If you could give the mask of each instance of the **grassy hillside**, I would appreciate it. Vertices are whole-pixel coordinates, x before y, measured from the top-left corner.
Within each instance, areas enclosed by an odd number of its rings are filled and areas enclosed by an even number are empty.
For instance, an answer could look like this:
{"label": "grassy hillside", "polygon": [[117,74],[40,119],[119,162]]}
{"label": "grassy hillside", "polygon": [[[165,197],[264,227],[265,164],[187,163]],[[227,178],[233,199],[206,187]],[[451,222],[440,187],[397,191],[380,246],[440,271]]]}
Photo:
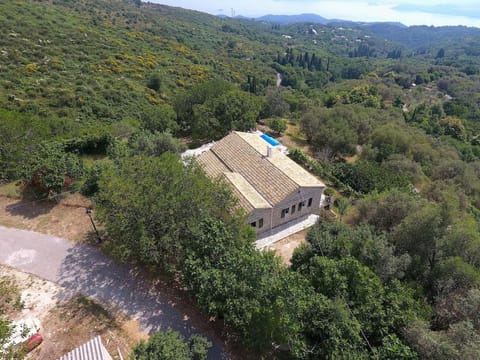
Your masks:
{"label": "grassy hillside", "polygon": [[[0,3],[0,26],[7,31],[0,41],[0,67],[2,74],[0,90],[0,107],[8,109],[32,112],[44,116],[54,115],[87,121],[94,120],[115,121],[132,117],[145,107],[167,101],[178,91],[193,84],[217,77],[236,82],[245,82],[248,74],[262,74],[262,78],[275,80],[275,72],[268,66],[268,62],[279,50],[272,38],[272,46],[255,40],[254,30],[234,21],[225,29],[223,20],[209,15],[156,5],[135,6],[133,2],[111,1],[83,1],[13,1]],[[149,80],[158,75],[162,83],[158,92],[147,87]]]}
{"label": "grassy hillside", "polygon": [[[0,106],[4,109],[31,113],[44,117],[54,116],[84,123],[101,121],[109,123],[135,117],[146,108],[171,101],[174,95],[195,84],[214,78],[218,78],[244,85],[249,76],[255,76],[261,87],[275,82],[275,71],[270,65],[289,48],[303,55],[306,51],[332,63],[321,81],[311,81],[310,85],[350,76],[349,67],[363,65],[360,73],[353,71],[355,78],[377,66],[365,59],[386,58],[398,48],[406,56],[413,46],[412,40],[419,44],[416,50],[427,47],[432,59],[442,47],[441,41],[448,45],[452,43],[453,35],[468,34],[456,48],[445,46],[445,57],[438,61],[449,66],[454,60],[467,66],[471,72],[476,72],[473,47],[461,53],[454,50],[475,41],[473,29],[456,28],[434,29],[423,27],[401,29],[395,26],[389,28],[384,24],[365,27],[311,24],[275,25],[242,19],[225,19],[197,12],[153,4],[117,0],[95,1],[4,1],[0,6],[0,25],[6,31],[0,42]],[[158,86],[148,86],[152,79],[160,80]],[[394,41],[385,42],[383,36]]]}
{"label": "grassy hillside", "polygon": [[[359,28],[344,28],[339,25],[320,25],[296,24],[285,27],[243,19],[224,19],[198,12],[154,4],[118,0],[42,1],[18,0],[0,3],[0,25],[6,31],[0,42],[0,69],[2,76],[0,83],[0,106],[5,109],[30,113],[45,117],[55,116],[85,123],[101,121],[109,123],[135,117],[146,108],[163,103],[169,103],[176,94],[196,84],[216,77],[245,86],[248,76],[255,76],[260,89],[275,82],[275,71],[271,66],[274,59],[284,54],[288,47],[300,53],[309,52],[332,62],[329,71],[324,76],[327,81],[333,76],[341,79],[343,69],[356,61],[348,61],[348,55],[382,57],[394,46],[376,46],[382,43],[381,39]],[[148,86],[152,79],[160,79],[159,86]]]}

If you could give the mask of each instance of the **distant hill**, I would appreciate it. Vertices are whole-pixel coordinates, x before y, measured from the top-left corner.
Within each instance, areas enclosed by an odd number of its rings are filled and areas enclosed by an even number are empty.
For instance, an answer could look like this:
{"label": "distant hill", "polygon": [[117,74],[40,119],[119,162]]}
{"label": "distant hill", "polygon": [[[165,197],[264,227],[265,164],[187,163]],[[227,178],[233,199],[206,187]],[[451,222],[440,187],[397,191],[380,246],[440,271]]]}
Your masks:
{"label": "distant hill", "polygon": [[269,14],[261,17],[256,18],[256,20],[282,24],[305,23],[313,23],[326,24],[332,21],[330,20],[315,14],[311,14],[289,15],[273,15]]}
{"label": "distant hill", "polygon": [[382,26],[391,27],[389,28],[396,29],[400,28],[405,29],[409,27],[400,22],[357,22],[357,24],[361,25],[370,26],[368,27]]}
{"label": "distant hill", "polygon": [[[341,19],[328,19],[316,14],[305,13],[307,14],[291,15],[271,15],[271,14],[255,18],[258,21],[262,21],[279,24],[288,25],[298,23],[310,23],[323,24],[323,25],[335,23],[336,24],[346,24],[351,26],[360,25],[381,25],[390,26],[396,28],[407,28],[407,26],[399,22],[359,22]],[[246,17],[240,16],[236,16],[236,18],[244,18]]]}
{"label": "distant hill", "polygon": [[480,28],[461,26],[443,26],[439,27],[429,26],[407,26],[399,22],[359,22],[340,19],[328,19],[319,15],[306,13],[308,14],[290,15],[267,15],[255,18],[256,21],[260,21],[283,25],[289,27],[304,24],[316,24],[328,26],[344,27],[354,27],[365,31],[381,39],[389,40],[391,46],[402,46],[416,54],[422,54],[435,53],[440,49],[444,47],[450,49],[450,53],[458,55],[464,53],[468,55],[475,55],[479,53],[480,41]]}
{"label": "distant hill", "polygon": [[370,31],[379,36],[391,41],[399,43],[411,49],[418,49],[433,46],[440,46],[461,47],[463,50],[468,42],[470,48],[477,47],[480,36],[480,28],[461,26],[443,26],[439,27],[429,26],[413,26],[400,28],[396,25],[391,23],[376,23],[374,24],[367,24]]}

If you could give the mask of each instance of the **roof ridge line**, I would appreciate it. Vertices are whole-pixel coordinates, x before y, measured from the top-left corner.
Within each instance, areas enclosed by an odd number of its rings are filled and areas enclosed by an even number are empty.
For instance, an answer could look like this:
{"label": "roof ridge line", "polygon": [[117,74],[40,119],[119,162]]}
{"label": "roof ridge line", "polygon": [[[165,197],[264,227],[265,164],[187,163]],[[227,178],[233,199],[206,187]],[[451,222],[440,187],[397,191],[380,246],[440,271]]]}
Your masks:
{"label": "roof ridge line", "polygon": [[[240,131],[233,131],[234,134],[244,142],[251,148],[255,150],[261,157],[262,159],[266,157],[265,155],[264,155],[256,148],[245,139],[241,136],[239,135]],[[251,132],[242,132],[248,134],[255,135],[255,133]],[[268,147],[268,145],[266,142],[266,147]]]}
{"label": "roof ridge line", "polygon": [[218,160],[232,173],[235,173],[231,167],[229,166],[228,165],[224,160],[219,157],[214,148],[215,144],[209,149]]}
{"label": "roof ridge line", "polygon": [[[274,204],[257,190],[250,181],[246,178],[240,173],[231,171],[230,173],[233,174],[237,174],[241,176],[245,181],[256,193],[257,194],[272,208],[274,207]],[[249,203],[254,207],[255,204],[252,203],[245,194],[242,193],[242,194]],[[224,175],[231,184],[235,186],[235,184],[227,177],[229,176],[225,176],[226,172],[224,172]]]}

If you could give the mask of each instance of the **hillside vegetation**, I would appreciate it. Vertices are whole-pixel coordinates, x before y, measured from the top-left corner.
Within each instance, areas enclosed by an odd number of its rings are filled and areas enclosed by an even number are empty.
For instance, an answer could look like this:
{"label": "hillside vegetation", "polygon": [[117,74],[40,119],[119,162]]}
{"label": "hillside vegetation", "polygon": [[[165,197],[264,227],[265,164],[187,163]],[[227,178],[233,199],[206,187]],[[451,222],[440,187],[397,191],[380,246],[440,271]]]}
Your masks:
{"label": "hillside vegetation", "polygon": [[[108,235],[102,247],[120,261],[133,261],[146,269],[170,274],[211,320],[219,323],[225,337],[246,349],[243,358],[314,359],[350,358],[361,359],[475,359],[480,351],[480,325],[477,314],[480,307],[480,74],[478,29],[459,27],[401,27],[396,24],[314,23],[279,24],[241,19],[221,18],[193,11],[134,1],[107,0],[51,1],[16,0],[0,3],[0,24],[6,33],[0,40],[0,182],[17,182],[26,196],[56,199],[65,192],[79,191],[92,198]],[[309,231],[306,244],[297,249],[287,269],[273,253],[255,251],[253,235],[227,186],[209,179],[194,161],[183,163],[178,156],[186,147],[221,138],[228,132],[269,125],[274,136],[286,131],[288,121],[291,143],[306,141],[308,152],[291,149],[290,157],[327,182],[338,221],[323,221]],[[208,341],[194,338],[186,341],[168,332],[137,348],[138,354],[169,352],[169,342],[178,343],[184,357],[206,356]]]}

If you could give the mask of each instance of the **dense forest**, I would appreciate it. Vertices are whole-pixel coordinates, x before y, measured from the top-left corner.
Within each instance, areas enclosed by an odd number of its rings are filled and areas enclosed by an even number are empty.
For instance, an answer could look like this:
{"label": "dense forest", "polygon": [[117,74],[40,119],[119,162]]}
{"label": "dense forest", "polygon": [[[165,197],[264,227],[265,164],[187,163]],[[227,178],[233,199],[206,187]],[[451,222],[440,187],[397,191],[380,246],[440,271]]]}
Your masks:
{"label": "dense forest", "polygon": [[[314,23],[277,24],[243,19],[220,18],[198,12],[130,0],[17,0],[0,3],[0,25],[5,32],[0,41],[0,184],[20,184],[24,196],[55,200],[67,192],[79,192],[92,198],[107,235],[102,248],[118,260],[137,263],[155,273],[162,272],[179,282],[200,311],[216,321],[245,349],[244,357],[290,359],[477,359],[480,352],[480,59],[480,29],[461,27],[402,27],[394,24]],[[254,250],[254,236],[227,185],[209,179],[194,160],[186,163],[178,156],[185,148],[221,138],[230,131],[254,129],[258,122],[269,125],[275,135],[282,133],[308,145],[309,151],[291,148],[290,157],[326,182],[328,194],[335,198],[336,221],[324,220],[309,231],[306,243],[295,250],[291,266],[285,267],[272,252]],[[155,359],[165,353],[176,359],[206,359],[209,342],[199,336],[186,340],[169,331],[137,346],[131,359]],[[5,339],[9,330],[0,308],[0,339]]]}

